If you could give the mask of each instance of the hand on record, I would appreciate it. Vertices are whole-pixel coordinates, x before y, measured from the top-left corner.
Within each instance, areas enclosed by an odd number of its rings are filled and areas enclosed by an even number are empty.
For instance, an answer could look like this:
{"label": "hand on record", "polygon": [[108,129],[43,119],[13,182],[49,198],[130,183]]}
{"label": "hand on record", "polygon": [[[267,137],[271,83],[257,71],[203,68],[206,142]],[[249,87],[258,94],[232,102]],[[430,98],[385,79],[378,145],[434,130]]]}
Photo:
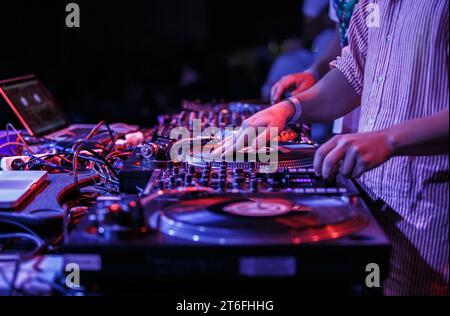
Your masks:
{"label": "hand on record", "polygon": [[285,76],[278,81],[271,89],[271,100],[272,104],[279,102],[282,97],[289,89],[293,88],[292,95],[298,94],[310,88],[315,85],[316,79],[312,73],[306,71],[302,73],[293,74]]}
{"label": "hand on record", "polygon": [[277,136],[285,128],[287,119],[292,116],[294,110],[292,104],[289,102],[282,102],[261,111],[244,121],[239,131],[225,138],[212,153],[212,157],[232,157],[233,153],[240,150],[246,146],[251,146],[257,149],[264,147],[271,139]]}
{"label": "hand on record", "polygon": [[314,168],[317,176],[321,176],[326,179],[331,179],[335,177],[336,173],[340,173],[348,177],[359,178],[365,172],[375,168],[391,158],[393,154],[393,147],[389,141],[389,138],[386,132],[381,131],[379,132],[363,133],[342,135],[336,136],[321,146],[316,152],[314,160]]}

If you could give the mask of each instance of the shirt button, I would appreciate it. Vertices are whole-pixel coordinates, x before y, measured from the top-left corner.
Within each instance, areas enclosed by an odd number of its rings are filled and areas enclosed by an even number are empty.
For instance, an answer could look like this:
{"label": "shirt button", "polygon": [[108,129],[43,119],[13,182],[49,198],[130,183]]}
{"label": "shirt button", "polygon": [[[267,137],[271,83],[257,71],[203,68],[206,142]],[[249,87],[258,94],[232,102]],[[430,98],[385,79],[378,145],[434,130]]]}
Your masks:
{"label": "shirt button", "polygon": [[387,40],[389,43],[392,39],[392,36],[391,35],[387,35]]}
{"label": "shirt button", "polygon": [[380,83],[384,80],[384,76],[379,76],[378,79],[379,84]]}

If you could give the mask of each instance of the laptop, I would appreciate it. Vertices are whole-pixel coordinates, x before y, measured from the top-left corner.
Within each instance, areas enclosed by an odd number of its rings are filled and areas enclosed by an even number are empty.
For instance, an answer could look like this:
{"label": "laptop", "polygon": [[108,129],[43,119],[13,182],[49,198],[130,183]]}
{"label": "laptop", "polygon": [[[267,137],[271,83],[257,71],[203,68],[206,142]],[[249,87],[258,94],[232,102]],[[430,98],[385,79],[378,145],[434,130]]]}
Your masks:
{"label": "laptop", "polygon": [[0,171],[0,209],[12,209],[16,208],[27,198],[38,189],[40,185],[44,182],[47,176],[47,171]]}
{"label": "laptop", "polygon": [[[86,137],[95,125],[89,124],[74,124],[70,125],[68,120],[64,113],[51,94],[37,76],[33,75],[28,75],[21,77],[0,81],[0,93],[1,95],[14,112],[30,136],[39,137],[44,137],[51,140],[61,140],[82,139]],[[122,135],[135,131],[138,126],[130,126],[122,123],[109,125],[114,133]],[[100,134],[92,139],[99,142],[110,137],[103,126]]]}

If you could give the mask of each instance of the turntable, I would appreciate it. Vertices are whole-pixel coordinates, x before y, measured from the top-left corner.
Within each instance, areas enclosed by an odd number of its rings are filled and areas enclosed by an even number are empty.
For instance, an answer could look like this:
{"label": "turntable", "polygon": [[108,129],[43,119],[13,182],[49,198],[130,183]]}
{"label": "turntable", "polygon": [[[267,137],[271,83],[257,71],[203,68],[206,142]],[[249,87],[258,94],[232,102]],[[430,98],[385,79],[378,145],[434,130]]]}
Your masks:
{"label": "turntable", "polygon": [[247,195],[233,194],[215,194],[201,198],[184,200],[171,204],[155,214],[151,222],[151,226],[166,235],[190,241],[223,245],[237,245],[241,244],[256,245],[286,245],[316,242],[335,239],[355,233],[363,229],[367,225],[368,217],[353,206],[346,197],[331,196],[321,197],[315,195],[299,197],[294,194],[281,193],[268,196],[264,194]]}
{"label": "turntable", "polygon": [[[270,161],[269,156],[274,149],[268,147],[264,147],[259,150],[249,147],[244,147],[232,159],[225,159],[228,168],[244,168],[242,169],[256,168],[262,171],[265,167],[269,167],[271,163],[275,163],[278,168],[294,168],[311,167],[313,163],[313,156],[318,146],[312,142],[293,142],[291,143],[282,143],[278,144],[278,150],[275,161]],[[216,157],[211,156],[211,152],[215,147],[211,144],[197,148],[193,148],[192,152],[186,157],[186,161],[190,164],[197,166],[203,167],[209,163],[215,168],[219,168],[223,160]]]}
{"label": "turntable", "polygon": [[[266,286],[279,287],[281,293],[324,293],[337,291],[350,294],[370,292],[365,286],[366,266],[370,263],[379,264],[383,278],[388,274],[389,242],[360,197],[351,180],[339,177],[336,182],[327,182],[314,176],[311,169],[284,168],[271,175],[239,169],[229,169],[225,163],[218,168],[189,166],[184,169],[158,170],[152,176],[146,190],[148,194],[138,199],[128,196],[103,199],[69,236],[65,246],[65,261],[79,263],[87,286],[101,287],[128,286],[140,291],[156,291],[160,293],[171,293],[175,288],[182,293],[210,293],[211,289],[216,293],[226,294],[230,286],[235,290],[263,294]],[[103,284],[112,277],[114,284]]]}

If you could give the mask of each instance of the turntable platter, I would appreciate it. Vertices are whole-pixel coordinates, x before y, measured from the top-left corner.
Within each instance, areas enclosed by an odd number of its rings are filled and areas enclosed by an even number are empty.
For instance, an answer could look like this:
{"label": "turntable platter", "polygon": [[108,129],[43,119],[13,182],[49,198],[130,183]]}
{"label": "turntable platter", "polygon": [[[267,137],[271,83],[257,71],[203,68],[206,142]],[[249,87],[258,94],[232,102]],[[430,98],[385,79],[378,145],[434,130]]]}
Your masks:
{"label": "turntable platter", "polygon": [[[278,166],[280,168],[295,168],[310,167],[312,166],[314,154],[317,148],[316,145],[303,143],[305,144],[292,144],[280,146],[276,157]],[[270,164],[268,162],[263,162],[258,158],[263,157],[267,158],[267,156],[274,150],[269,147],[265,147],[259,150],[256,150],[251,147],[244,147],[239,151],[240,155],[236,155],[233,159],[226,158],[227,168],[242,168],[247,169],[251,167],[251,163],[254,162],[257,168]],[[200,166],[204,166],[207,162],[211,162],[212,167],[220,167],[222,161],[216,157],[212,156],[211,152],[215,149],[214,145],[206,145],[201,147],[194,147],[192,152],[186,157],[189,164]]]}
{"label": "turntable platter", "polygon": [[357,232],[366,226],[367,218],[353,207],[348,200],[337,197],[330,197],[308,196],[298,197],[288,194],[283,194],[273,198],[260,195],[249,197],[221,194],[190,200],[183,200],[169,205],[157,214],[159,220],[153,222],[159,225],[157,229],[167,235],[187,240],[205,243],[222,244],[294,244],[309,243],[338,238]]}

